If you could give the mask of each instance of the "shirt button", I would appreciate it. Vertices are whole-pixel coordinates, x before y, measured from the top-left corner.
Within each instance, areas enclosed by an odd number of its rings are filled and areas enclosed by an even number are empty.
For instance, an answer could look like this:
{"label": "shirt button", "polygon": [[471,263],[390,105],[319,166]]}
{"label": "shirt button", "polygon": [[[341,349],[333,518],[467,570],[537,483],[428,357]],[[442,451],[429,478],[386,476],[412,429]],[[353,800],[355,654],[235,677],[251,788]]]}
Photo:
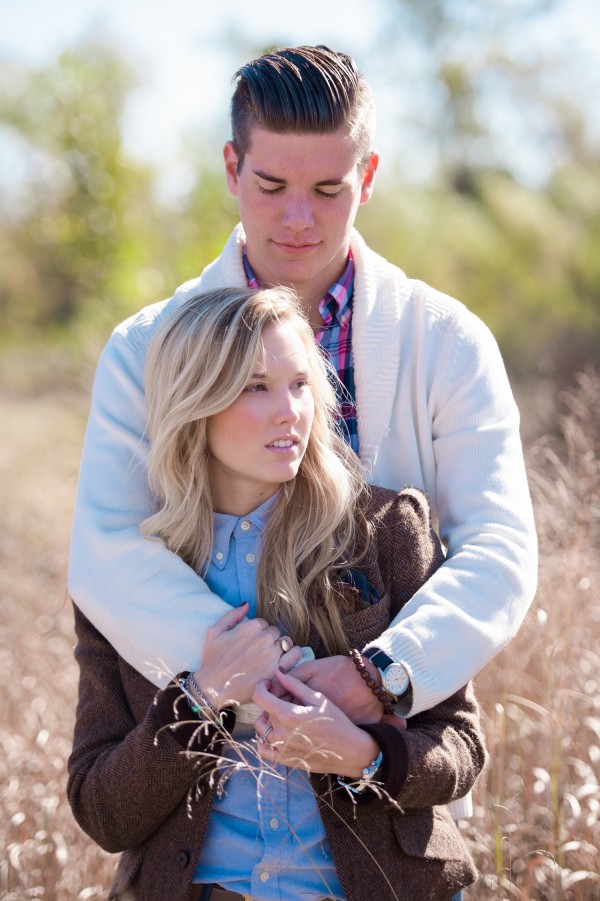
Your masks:
{"label": "shirt button", "polygon": [[241,522],[241,529],[245,531],[249,530],[251,526],[251,522],[247,520],[245,520]]}
{"label": "shirt button", "polygon": [[247,563],[251,565],[254,563],[256,558],[254,554],[250,553],[246,555],[245,559]]}
{"label": "shirt button", "polygon": [[221,561],[222,561],[224,556],[222,552],[218,552],[215,554],[216,560]]}
{"label": "shirt button", "polygon": [[269,872],[264,871],[260,874],[260,878],[261,882],[265,883],[269,880],[270,876]]}
{"label": "shirt button", "polygon": [[183,849],[178,852],[177,861],[180,867],[185,868],[189,863],[190,859],[190,855],[188,851]]}
{"label": "shirt button", "polygon": [[274,817],[270,820],[269,826],[274,830],[278,829],[280,824],[278,819]]}

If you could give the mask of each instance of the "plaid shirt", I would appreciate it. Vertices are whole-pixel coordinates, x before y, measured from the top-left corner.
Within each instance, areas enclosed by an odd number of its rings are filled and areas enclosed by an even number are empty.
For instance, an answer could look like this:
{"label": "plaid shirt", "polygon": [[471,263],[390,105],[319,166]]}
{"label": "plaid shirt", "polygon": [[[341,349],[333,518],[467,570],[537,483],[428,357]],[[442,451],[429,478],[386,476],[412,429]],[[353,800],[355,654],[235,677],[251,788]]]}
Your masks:
{"label": "plaid shirt", "polygon": [[[352,308],[354,277],[354,260],[350,250],[346,268],[340,278],[332,285],[319,304],[319,312],[323,320],[323,327],[316,332],[315,339],[321,346],[337,372],[340,382],[336,383],[336,390],[340,411],[340,424],[345,439],[358,455],[359,448],[355,397],[354,368],[352,346]],[[249,288],[259,289],[260,286],[249,262],[244,247],[243,254],[243,263]]]}

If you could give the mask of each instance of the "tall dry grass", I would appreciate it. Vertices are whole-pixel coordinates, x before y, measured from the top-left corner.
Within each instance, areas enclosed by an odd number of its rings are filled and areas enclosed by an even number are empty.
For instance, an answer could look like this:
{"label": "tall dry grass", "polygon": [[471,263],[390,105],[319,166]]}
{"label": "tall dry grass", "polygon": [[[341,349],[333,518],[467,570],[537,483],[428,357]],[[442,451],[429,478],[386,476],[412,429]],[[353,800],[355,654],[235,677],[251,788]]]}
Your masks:
{"label": "tall dry grass", "polygon": [[[486,716],[491,765],[477,792],[475,817],[469,830],[482,875],[474,894],[474,898],[571,899],[586,901],[600,897],[600,577],[600,378],[592,371],[580,373],[574,386],[552,397],[545,414],[547,432],[525,449],[540,544],[539,590],[531,610],[515,641],[477,678],[478,691]],[[535,394],[525,406],[536,408]]]}
{"label": "tall dry grass", "polygon": [[[553,396],[538,390],[526,397],[528,410],[542,413],[544,435],[529,443],[527,457],[540,537],[540,589],[529,616],[514,642],[477,679],[486,722],[492,763],[477,787],[475,817],[465,829],[482,874],[478,884],[466,893],[469,899],[569,899],[587,901],[600,897],[599,865],[600,827],[600,617],[600,377],[590,372],[581,374],[575,387]],[[104,899],[115,867],[115,859],[99,850],[75,826],[65,800],[66,762],[70,746],[78,676],[72,657],[72,615],[64,593],[71,514],[85,417],[76,406],[53,394],[41,400],[0,398],[0,581],[3,615],[0,630],[0,670],[2,698],[0,773],[0,898],[5,899]]]}

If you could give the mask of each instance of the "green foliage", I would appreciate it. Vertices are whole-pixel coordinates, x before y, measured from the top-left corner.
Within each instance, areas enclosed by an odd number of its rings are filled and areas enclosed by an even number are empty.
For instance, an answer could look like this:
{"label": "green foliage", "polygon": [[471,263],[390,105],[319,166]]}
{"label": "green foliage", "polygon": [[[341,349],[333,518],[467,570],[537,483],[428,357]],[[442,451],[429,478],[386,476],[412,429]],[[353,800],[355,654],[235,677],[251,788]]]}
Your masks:
{"label": "green foliage", "polygon": [[145,243],[152,234],[151,172],[125,159],[122,149],[121,118],[127,94],[135,82],[133,74],[116,51],[102,44],[88,43],[76,50],[64,52],[52,67],[41,70],[17,70],[5,67],[0,72],[3,90],[0,115],[5,131],[18,137],[26,164],[24,177],[11,197],[5,185],[0,230],[0,248],[3,252],[0,267],[0,313],[10,329],[45,329],[57,323],[71,323],[101,304],[113,318],[120,313],[120,297],[143,294],[136,286],[137,273],[144,267],[150,247]]}
{"label": "green foliage", "polygon": [[[62,348],[74,343],[94,355],[113,325],[142,306],[172,293],[179,283],[195,276],[218,254],[237,218],[237,206],[226,190],[222,168],[214,149],[199,143],[187,147],[196,166],[192,187],[176,206],[162,207],[154,198],[154,171],[126,158],[122,143],[122,115],[136,76],[113,46],[89,42],[62,54],[52,65],[40,70],[0,67],[0,127],[20,151],[21,174],[14,184],[0,172],[0,304],[5,344],[20,335],[32,347],[41,338]],[[436,74],[449,99],[438,129],[443,164],[427,186],[407,183],[400,171],[378,182],[373,200],[360,211],[358,225],[370,244],[408,273],[460,298],[492,327],[513,370],[548,372],[580,367],[584,356],[597,356],[600,339],[600,154],[588,134],[582,112],[570,104],[554,107],[571,150],[543,184],[532,188],[505,168],[478,163],[475,147],[485,128],[478,114],[479,87],[471,70],[457,63],[448,50],[448,42],[429,33],[426,21],[421,27],[436,55]]]}
{"label": "green foliage", "polygon": [[547,190],[525,187],[503,172],[473,173],[468,194],[452,191],[444,185],[427,188],[397,184],[378,187],[380,197],[360,212],[359,226],[369,243],[407,272],[462,300],[492,328],[512,369],[548,372],[581,365],[581,355],[596,356],[600,330],[600,205],[593,202],[599,191],[600,160],[594,171],[577,167],[558,173]]}

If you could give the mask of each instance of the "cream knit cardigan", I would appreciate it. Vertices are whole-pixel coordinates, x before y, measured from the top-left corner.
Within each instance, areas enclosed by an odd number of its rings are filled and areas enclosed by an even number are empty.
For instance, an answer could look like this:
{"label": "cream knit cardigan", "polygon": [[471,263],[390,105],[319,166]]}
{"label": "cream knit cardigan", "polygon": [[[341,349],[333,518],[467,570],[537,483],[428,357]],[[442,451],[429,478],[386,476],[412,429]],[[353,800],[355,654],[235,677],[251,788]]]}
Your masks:
{"label": "cream knit cardigan", "polygon": [[[413,688],[412,714],[436,705],[470,680],[516,634],[535,592],[537,564],[535,531],[519,435],[519,416],[496,343],[486,326],[460,303],[407,276],[368,248],[355,231],[351,243],[356,265],[353,322],[353,342],[360,451],[373,483],[396,489],[410,484],[426,491],[448,555],[446,562],[403,610],[376,644],[409,667]],[[171,299],[146,308],[117,327],[99,359],[83,453],[72,537],[69,590],[76,603],[127,661],[161,687],[172,673],[197,668],[205,629],[228,609],[187,565],[157,542],[142,539],[138,524],[153,511],[145,470],[148,451],[144,399],[144,362],[149,342],[168,313],[189,295],[211,288],[246,284],[241,255],[244,234],[238,225],[221,254],[197,279],[182,286]]]}

